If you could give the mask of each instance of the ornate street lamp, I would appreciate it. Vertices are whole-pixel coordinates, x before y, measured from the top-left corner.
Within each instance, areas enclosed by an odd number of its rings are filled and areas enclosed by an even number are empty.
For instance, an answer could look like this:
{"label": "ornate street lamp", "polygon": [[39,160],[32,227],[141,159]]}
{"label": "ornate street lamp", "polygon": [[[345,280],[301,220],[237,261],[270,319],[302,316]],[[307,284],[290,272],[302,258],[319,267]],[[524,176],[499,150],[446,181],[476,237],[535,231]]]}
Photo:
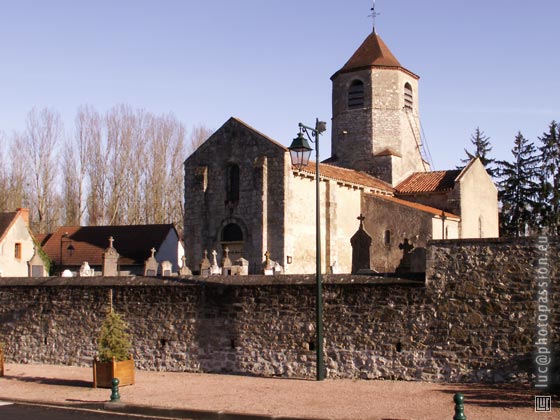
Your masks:
{"label": "ornate street lamp", "polygon": [[302,168],[307,166],[308,164],[312,149],[309,144],[307,140],[303,135],[301,128],[297,136],[293,141],[289,148],[292,165],[296,167],[298,170],[302,170]]}
{"label": "ornate street lamp", "polygon": [[322,293],[321,266],[320,218],[320,191],[319,154],[319,135],[326,130],[326,123],[316,119],[315,128],[309,127],[299,123],[299,132],[297,136],[293,141],[289,148],[293,166],[300,170],[308,164],[310,155],[312,150],[307,140],[303,135],[304,132],[309,140],[315,144],[316,160],[316,378],[318,382],[325,378],[324,352],[323,349],[323,316]]}

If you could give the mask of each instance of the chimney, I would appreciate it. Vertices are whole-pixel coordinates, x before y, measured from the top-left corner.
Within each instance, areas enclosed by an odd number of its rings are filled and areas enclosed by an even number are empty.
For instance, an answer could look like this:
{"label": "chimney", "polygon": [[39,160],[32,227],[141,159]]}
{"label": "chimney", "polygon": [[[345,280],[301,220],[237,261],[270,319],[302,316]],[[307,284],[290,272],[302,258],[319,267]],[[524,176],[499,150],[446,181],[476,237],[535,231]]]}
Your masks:
{"label": "chimney", "polygon": [[22,217],[27,226],[28,224],[29,226],[29,209],[25,208],[17,208],[16,210]]}

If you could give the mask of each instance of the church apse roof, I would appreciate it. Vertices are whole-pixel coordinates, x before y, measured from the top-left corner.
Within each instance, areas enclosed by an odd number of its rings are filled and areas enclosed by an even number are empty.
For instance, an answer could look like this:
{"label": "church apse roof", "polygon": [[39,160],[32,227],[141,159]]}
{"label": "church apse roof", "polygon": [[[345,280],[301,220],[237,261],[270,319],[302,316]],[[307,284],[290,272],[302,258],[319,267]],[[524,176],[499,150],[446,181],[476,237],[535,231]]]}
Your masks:
{"label": "church apse roof", "polygon": [[379,35],[373,31],[365,40],[343,67],[334,74],[331,79],[339,74],[372,67],[391,68],[400,69],[408,73],[412,76],[418,79],[419,77],[403,67],[397,59],[392,53]]}
{"label": "church apse roof", "polygon": [[403,206],[407,207],[437,216],[442,216],[442,215],[446,218],[448,218],[460,220],[460,216],[429,206],[422,204],[400,199],[396,197],[392,196],[387,196],[375,195],[375,197],[384,200],[390,201]]}
{"label": "church apse roof", "polygon": [[[320,176],[332,179],[340,182],[367,187],[379,193],[384,193],[393,194],[394,188],[389,184],[364,172],[346,168],[320,163],[319,166]],[[316,174],[316,163],[310,160],[306,166],[300,171],[312,174]]]}
{"label": "church apse roof", "polygon": [[438,192],[444,192],[454,189],[455,181],[461,172],[461,170],[445,170],[443,171],[419,172],[414,173],[398,185],[396,187],[396,193],[401,194],[429,193]]}

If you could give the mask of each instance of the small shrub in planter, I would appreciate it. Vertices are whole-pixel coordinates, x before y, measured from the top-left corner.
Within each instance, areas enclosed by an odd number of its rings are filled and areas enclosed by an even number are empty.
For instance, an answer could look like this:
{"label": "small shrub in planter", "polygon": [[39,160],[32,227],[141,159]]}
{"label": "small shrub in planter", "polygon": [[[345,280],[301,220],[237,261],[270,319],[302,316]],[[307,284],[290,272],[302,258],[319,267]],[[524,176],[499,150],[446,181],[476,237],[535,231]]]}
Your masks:
{"label": "small shrub in planter", "polygon": [[132,346],[130,334],[127,331],[129,327],[119,314],[111,310],[107,315],[101,327],[98,343],[98,354],[93,363],[93,387],[99,387],[110,388],[112,379],[118,377],[121,386],[134,384],[135,379],[134,370],[134,361],[130,352]]}

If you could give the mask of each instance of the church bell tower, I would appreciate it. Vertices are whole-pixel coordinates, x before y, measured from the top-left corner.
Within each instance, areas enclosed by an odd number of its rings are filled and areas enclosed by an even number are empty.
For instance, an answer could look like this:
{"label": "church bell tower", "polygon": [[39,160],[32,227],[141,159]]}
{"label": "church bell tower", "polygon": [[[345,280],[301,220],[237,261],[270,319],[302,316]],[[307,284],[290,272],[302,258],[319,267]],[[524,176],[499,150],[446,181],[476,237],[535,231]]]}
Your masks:
{"label": "church bell tower", "polygon": [[335,165],[363,171],[395,186],[413,172],[430,171],[429,164],[424,160],[420,132],[420,126],[418,106],[418,76],[402,66],[374,29],[344,66],[332,76],[332,134],[331,143],[332,157],[327,161]]}

